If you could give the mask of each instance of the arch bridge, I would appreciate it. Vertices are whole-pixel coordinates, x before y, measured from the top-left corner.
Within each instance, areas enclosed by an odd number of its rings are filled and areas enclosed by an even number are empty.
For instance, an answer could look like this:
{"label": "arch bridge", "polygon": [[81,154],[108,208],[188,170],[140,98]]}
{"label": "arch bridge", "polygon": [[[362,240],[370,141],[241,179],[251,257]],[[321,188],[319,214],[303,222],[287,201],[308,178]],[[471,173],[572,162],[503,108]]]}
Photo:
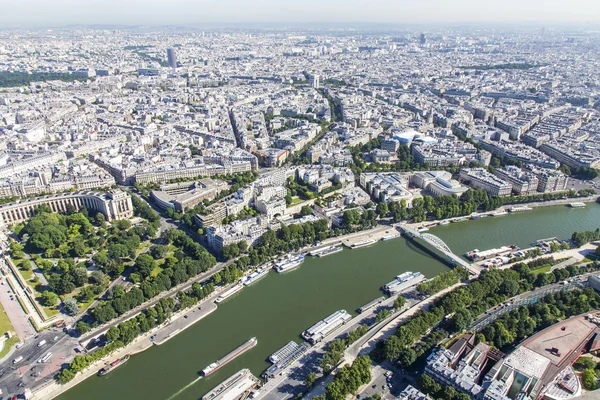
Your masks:
{"label": "arch bridge", "polygon": [[427,244],[444,254],[448,261],[455,265],[459,265],[467,270],[472,274],[477,275],[481,272],[481,268],[468,262],[461,257],[453,253],[447,244],[441,238],[429,233],[423,233],[407,226],[401,226],[400,228],[403,233],[414,239],[420,239]]}

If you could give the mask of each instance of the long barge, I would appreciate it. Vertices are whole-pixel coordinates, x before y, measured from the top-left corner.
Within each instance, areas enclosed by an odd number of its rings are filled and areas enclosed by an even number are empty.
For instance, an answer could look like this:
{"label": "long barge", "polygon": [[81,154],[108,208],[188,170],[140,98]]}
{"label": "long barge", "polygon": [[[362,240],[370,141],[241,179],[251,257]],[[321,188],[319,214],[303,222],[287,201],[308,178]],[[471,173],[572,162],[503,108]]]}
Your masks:
{"label": "long barge", "polygon": [[385,299],[385,298],[386,297],[382,296],[368,303],[357,309],[358,313],[362,313],[382,303]]}
{"label": "long barge", "polygon": [[98,372],[98,376],[103,376],[107,374],[116,368],[122,365],[128,361],[131,355],[127,355],[124,357],[116,360],[110,363],[110,364],[103,368]]}
{"label": "long barge", "polygon": [[515,245],[510,245],[483,251],[476,249],[465,254],[466,258],[472,261],[477,261],[486,259],[491,257],[495,257],[501,255],[507,254],[511,252],[519,250],[519,248]]}
{"label": "long barge", "polygon": [[420,272],[406,272],[397,276],[396,279],[388,283],[383,286],[383,290],[390,294],[394,294],[406,289],[423,281],[426,277]]}
{"label": "long barge", "polygon": [[346,310],[339,310],[320,321],[302,333],[302,337],[307,341],[313,344],[320,342],[322,339],[334,330],[344,324],[353,317],[349,314],[348,314]]}
{"label": "long barge", "polygon": [[317,256],[318,257],[323,257],[343,251],[343,248],[338,246],[339,247],[334,247],[322,252],[318,253]]}
{"label": "long barge", "polygon": [[243,289],[244,285],[242,283],[238,282],[237,284],[231,287],[231,288],[224,292],[219,296],[216,298],[215,303],[219,304]]}
{"label": "long barge", "polygon": [[242,279],[241,282],[244,286],[249,286],[268,274],[269,270],[268,268],[259,268],[253,272]]}
{"label": "long barge", "polygon": [[372,239],[366,239],[368,240],[363,240],[352,244],[350,245],[346,245],[351,249],[356,249],[372,245],[372,244],[376,243],[376,241]]}
{"label": "long barge", "polygon": [[257,338],[253,337],[246,342],[235,349],[215,362],[211,364],[202,370],[201,373],[205,377],[210,375],[240,355],[256,346],[257,342]]}
{"label": "long barge", "polygon": [[278,263],[275,264],[274,268],[276,272],[280,273],[288,271],[294,269],[299,266],[303,262],[305,258],[305,254],[299,254],[299,255],[291,259],[282,261]]}

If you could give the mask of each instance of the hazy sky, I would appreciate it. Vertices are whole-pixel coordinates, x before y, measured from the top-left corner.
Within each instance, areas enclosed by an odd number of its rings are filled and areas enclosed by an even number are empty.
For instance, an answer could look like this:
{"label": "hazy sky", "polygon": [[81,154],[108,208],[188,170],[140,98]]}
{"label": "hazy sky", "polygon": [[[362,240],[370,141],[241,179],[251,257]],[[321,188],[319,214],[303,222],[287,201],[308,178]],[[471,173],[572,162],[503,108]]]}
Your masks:
{"label": "hazy sky", "polygon": [[431,23],[450,22],[563,22],[600,21],[600,0],[303,0],[299,1],[281,0],[0,0],[0,27],[31,26],[59,26],[69,24],[110,24],[147,25],[259,22],[270,23],[329,22]]}

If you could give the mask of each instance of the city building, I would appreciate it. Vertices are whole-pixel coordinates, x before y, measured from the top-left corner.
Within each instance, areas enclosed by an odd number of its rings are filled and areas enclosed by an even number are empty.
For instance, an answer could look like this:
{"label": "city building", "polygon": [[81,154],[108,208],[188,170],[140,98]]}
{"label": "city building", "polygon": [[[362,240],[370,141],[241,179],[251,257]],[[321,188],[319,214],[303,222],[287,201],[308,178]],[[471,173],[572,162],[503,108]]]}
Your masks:
{"label": "city building", "polygon": [[470,168],[468,169],[461,169],[459,177],[460,181],[464,182],[474,188],[485,190],[489,196],[505,197],[510,195],[512,191],[512,185],[481,168]]}
{"label": "city building", "polygon": [[410,180],[411,184],[424,190],[429,194],[435,197],[440,196],[450,196],[454,195],[458,197],[462,196],[469,188],[461,185],[458,181],[452,179],[452,173],[445,171],[424,171],[422,172],[417,172],[412,175]]}
{"label": "city building", "polygon": [[535,174],[525,170],[523,170],[515,166],[506,166],[506,167],[494,170],[494,175],[503,180],[510,183],[512,185],[513,193],[520,196],[533,195],[538,193],[538,179]]}
{"label": "city building", "polygon": [[387,173],[363,173],[360,177],[360,184],[371,196],[379,201],[383,201],[388,203],[392,201],[397,201],[406,200],[407,204],[408,205],[412,204],[413,195],[408,190],[408,182],[403,176],[398,173],[392,172]]}
{"label": "city building", "polygon": [[0,226],[13,225],[27,221],[35,212],[36,208],[42,205],[47,205],[52,212],[66,213],[72,210],[76,211],[84,205],[87,209],[102,213],[108,221],[130,218],[133,214],[133,208],[130,195],[120,190],[114,190],[106,193],[88,192],[77,192],[58,194],[26,199],[13,203],[4,204],[0,206]]}
{"label": "city building", "polygon": [[167,51],[167,59],[169,67],[174,69],[177,68],[177,56],[175,48],[168,48]]}
{"label": "city building", "polygon": [[206,178],[193,182],[188,182],[163,185],[157,190],[150,191],[150,196],[158,206],[164,209],[170,208],[179,211],[183,211],[188,208],[191,208],[205,200],[214,200],[219,192],[226,190],[229,186],[226,182],[215,179]]}

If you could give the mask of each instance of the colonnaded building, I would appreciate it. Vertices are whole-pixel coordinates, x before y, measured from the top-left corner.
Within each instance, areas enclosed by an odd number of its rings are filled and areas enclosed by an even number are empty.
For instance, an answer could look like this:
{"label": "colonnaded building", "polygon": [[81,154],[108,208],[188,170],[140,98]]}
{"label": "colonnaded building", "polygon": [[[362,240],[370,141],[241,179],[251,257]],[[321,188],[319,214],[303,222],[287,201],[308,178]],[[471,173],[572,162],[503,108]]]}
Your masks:
{"label": "colonnaded building", "polygon": [[83,206],[91,210],[103,213],[108,221],[129,218],[133,215],[133,208],[131,198],[129,194],[121,190],[113,190],[109,192],[75,192],[50,195],[21,200],[0,206],[0,226],[13,225],[26,221],[33,215],[37,207],[44,205],[48,205],[53,212],[66,212],[70,209],[78,210]]}

